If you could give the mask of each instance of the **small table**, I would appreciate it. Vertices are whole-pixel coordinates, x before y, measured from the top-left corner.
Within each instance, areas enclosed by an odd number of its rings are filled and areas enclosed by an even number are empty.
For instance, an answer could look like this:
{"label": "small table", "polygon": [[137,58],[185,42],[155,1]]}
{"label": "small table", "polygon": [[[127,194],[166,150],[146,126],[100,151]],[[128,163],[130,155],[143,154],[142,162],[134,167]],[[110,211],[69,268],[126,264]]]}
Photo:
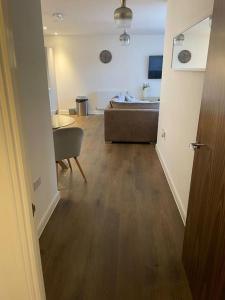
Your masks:
{"label": "small table", "polygon": [[52,128],[54,129],[58,129],[62,127],[65,127],[74,123],[75,121],[72,117],[61,115],[52,115]]}

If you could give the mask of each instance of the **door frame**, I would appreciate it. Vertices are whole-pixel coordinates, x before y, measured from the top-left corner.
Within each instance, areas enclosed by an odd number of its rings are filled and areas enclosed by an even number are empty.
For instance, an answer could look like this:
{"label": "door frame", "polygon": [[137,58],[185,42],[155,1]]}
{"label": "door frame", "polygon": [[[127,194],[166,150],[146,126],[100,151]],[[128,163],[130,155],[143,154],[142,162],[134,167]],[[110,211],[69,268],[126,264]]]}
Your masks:
{"label": "door frame", "polygon": [[[23,295],[23,300],[45,300],[45,295],[44,284],[42,272],[40,252],[37,231],[36,232],[32,211],[32,200],[33,196],[31,180],[26,163],[22,138],[20,121],[17,112],[16,105],[19,95],[17,91],[14,73],[16,65],[11,26],[8,15],[7,0],[0,0],[0,100],[0,165],[2,169],[5,165],[4,174],[0,169],[0,178],[4,178],[0,182],[0,189],[3,194],[4,201],[0,201],[0,209],[7,214],[7,217],[0,219],[1,230],[9,231],[13,234],[7,236],[6,244],[11,241],[17,247],[8,249],[15,255],[18,263],[12,267],[11,258],[9,254],[7,259],[6,246],[1,253],[0,261],[6,258],[5,263],[5,272],[13,272],[15,281],[7,282],[5,288],[7,293],[8,288],[14,289],[15,295]],[[0,274],[4,280],[4,273]],[[16,282],[16,286],[12,285]]]}

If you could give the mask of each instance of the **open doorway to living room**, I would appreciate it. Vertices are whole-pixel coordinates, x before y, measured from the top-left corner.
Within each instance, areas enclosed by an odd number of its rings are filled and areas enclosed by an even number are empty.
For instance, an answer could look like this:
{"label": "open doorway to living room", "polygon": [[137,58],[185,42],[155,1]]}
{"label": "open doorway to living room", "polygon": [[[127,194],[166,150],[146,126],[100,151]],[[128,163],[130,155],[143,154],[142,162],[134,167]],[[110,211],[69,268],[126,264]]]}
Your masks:
{"label": "open doorway to living room", "polygon": [[[41,252],[47,299],[135,299],[166,299],[168,295],[176,295],[185,299],[191,299],[180,257],[182,248],[183,225],[156,153],[154,145],[157,138],[166,15],[167,6],[166,1],[133,0],[129,1],[57,1],[42,0],[42,6],[45,46],[54,56],[54,64],[57,92],[59,117],[71,118],[75,121],[59,131],[56,125],[54,133],[56,159],[65,158],[62,165],[58,167],[58,185],[61,195],[61,199],[40,239]],[[62,147],[67,150],[76,138],[70,131],[76,128],[83,129],[82,144],[79,158],[84,176],[80,174],[74,159],[67,161],[68,156],[62,156]],[[132,21],[132,26],[125,29],[118,26],[117,14],[127,8],[128,12],[127,22]],[[60,142],[60,135],[68,135],[64,139]]]}

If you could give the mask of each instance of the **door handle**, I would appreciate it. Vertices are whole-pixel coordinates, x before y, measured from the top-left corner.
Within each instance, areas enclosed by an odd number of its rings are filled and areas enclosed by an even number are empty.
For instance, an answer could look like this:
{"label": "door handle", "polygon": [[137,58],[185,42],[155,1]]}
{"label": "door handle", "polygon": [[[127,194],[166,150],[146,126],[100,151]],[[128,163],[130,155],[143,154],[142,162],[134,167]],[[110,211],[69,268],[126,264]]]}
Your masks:
{"label": "door handle", "polygon": [[203,144],[196,142],[195,143],[191,143],[190,146],[191,149],[196,150],[200,149],[200,148],[208,146],[205,144]]}

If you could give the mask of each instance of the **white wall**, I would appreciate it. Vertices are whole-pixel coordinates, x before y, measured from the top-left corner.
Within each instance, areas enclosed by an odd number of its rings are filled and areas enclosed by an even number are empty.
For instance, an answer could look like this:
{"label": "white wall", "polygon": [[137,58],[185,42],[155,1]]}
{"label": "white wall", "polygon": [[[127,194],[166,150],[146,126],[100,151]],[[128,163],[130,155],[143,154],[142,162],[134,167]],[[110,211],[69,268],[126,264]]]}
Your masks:
{"label": "white wall", "polygon": [[[159,130],[157,148],[162,162],[170,183],[184,221],[185,219],[187,210],[191,176],[193,163],[193,151],[189,149],[189,143],[195,141],[196,137],[200,107],[204,78],[204,72],[175,71],[171,69],[171,65],[173,42],[174,37],[188,27],[211,14],[213,5],[213,0],[175,0],[168,0],[168,13],[165,43],[164,62],[164,67],[162,83],[161,98],[161,105],[159,123]],[[165,141],[161,136],[163,128],[166,132],[166,136]]]}
{"label": "white wall", "polygon": [[28,1],[24,0],[19,1],[15,0],[10,0],[9,2],[13,25],[13,35],[15,40],[16,68],[16,77],[18,85],[18,91],[20,95],[20,100],[18,104],[18,108],[21,118],[26,149],[26,155],[30,169],[33,182],[40,178],[41,184],[35,193],[36,217],[37,225],[40,231],[46,220],[47,214],[57,201],[58,197],[56,174],[54,155],[53,138],[51,125],[46,66],[44,43],[42,31],[41,12],[39,0]]}
{"label": "white wall", "polygon": [[[128,47],[121,46],[118,39],[119,37],[114,35],[100,36],[71,36],[45,37],[45,45],[48,47],[53,47],[55,51],[55,63],[59,105],[59,110],[66,110],[74,107],[74,99],[79,95],[85,95],[89,97],[90,101],[90,109],[92,113],[96,110],[95,93],[102,90],[127,90],[135,96],[140,96],[143,83],[148,81],[147,77],[148,71],[148,59],[149,55],[163,54],[163,42],[164,38],[161,34],[157,36],[141,35],[132,36],[131,45]],[[110,50],[113,56],[111,64],[104,64],[100,62],[99,57],[100,52],[105,49]],[[152,89],[151,96],[160,96],[160,84],[161,80],[149,80]]]}

